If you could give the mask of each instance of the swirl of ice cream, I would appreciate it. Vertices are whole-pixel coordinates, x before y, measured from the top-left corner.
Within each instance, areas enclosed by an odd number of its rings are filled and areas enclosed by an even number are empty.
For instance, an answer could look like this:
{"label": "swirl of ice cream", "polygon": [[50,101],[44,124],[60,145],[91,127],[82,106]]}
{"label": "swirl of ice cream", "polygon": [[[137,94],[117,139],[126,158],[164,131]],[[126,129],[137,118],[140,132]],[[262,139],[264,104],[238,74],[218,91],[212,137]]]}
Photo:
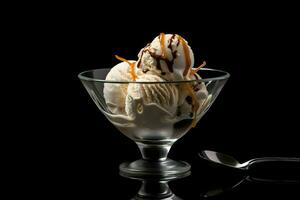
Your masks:
{"label": "swirl of ice cream", "polygon": [[[128,86],[125,106],[125,110],[128,115],[134,117],[134,113],[137,112],[142,113],[143,105],[155,104],[156,105],[167,113],[171,116],[174,116],[177,110],[179,95],[178,89],[176,85],[171,83],[167,83],[155,84],[147,83],[143,84],[139,83],[130,83]],[[137,82],[162,82],[165,80],[160,77],[156,75],[150,74],[145,74],[138,77]],[[137,104],[131,103],[138,100],[142,100],[142,104]]]}

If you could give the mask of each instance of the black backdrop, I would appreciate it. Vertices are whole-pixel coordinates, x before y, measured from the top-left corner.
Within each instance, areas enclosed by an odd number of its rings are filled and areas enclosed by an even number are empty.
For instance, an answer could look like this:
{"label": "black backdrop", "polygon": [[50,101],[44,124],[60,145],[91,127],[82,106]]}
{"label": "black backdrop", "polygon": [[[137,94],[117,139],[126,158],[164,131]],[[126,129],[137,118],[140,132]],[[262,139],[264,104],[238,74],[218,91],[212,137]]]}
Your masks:
{"label": "black backdrop", "polygon": [[[37,16],[32,17],[40,34],[35,34],[37,41],[36,59],[39,67],[34,69],[36,75],[44,74],[39,86],[43,88],[38,95],[38,100],[35,105],[43,115],[37,115],[38,131],[34,138],[34,143],[40,151],[33,148],[33,158],[37,157],[41,159],[41,169],[40,181],[52,181],[50,195],[62,190],[66,196],[86,195],[91,193],[100,195],[116,191],[115,195],[119,195],[121,200],[122,193],[131,187],[128,180],[127,188],[115,187],[115,183],[109,181],[118,181],[118,164],[124,161],[137,159],[140,155],[134,143],[118,132],[97,109],[77,77],[78,73],[89,69],[111,67],[119,62],[113,56],[117,54],[128,59],[136,59],[139,50],[161,32],[179,34],[187,40],[194,51],[196,65],[206,60],[209,67],[227,71],[232,75],[214,104],[197,126],[175,144],[170,153],[170,157],[189,161],[195,159],[198,151],[205,149],[213,149],[231,154],[241,160],[245,160],[259,156],[300,156],[300,149],[298,139],[298,85],[297,80],[299,33],[296,26],[297,19],[292,7],[281,7],[281,5],[269,5],[264,7],[255,5],[227,5],[229,9],[220,5],[209,10],[206,6],[196,5],[183,6],[174,4],[175,11],[158,5],[152,6],[142,9],[128,9],[121,6],[109,6],[81,7],[81,5],[69,5],[62,8],[55,6],[55,12],[41,12],[42,20]],[[106,187],[98,192],[102,181],[105,181]],[[141,17],[144,21],[137,21]],[[157,12],[151,13],[154,8]],[[162,13],[165,8],[167,13]]]}

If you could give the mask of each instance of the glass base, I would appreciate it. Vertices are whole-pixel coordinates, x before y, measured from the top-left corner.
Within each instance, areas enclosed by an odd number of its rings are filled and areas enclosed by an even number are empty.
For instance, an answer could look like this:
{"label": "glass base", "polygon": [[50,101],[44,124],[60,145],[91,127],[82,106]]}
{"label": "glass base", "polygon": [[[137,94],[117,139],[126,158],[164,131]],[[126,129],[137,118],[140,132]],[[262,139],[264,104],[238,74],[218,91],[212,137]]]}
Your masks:
{"label": "glass base", "polygon": [[148,197],[143,197],[143,196],[141,197],[137,195],[137,196],[131,199],[132,200],[148,200],[153,199],[168,200],[182,200],[182,199],[174,195],[169,196],[165,195],[161,197],[160,196],[156,197],[158,196],[150,197],[152,196]]}
{"label": "glass base", "polygon": [[157,161],[141,159],[133,162],[126,162],[121,164],[119,168],[121,174],[137,177],[151,176],[168,177],[173,176],[180,177],[180,175],[186,176],[187,172],[189,172],[191,168],[191,166],[187,163],[183,161],[175,161],[171,159],[167,158],[166,160],[162,161]]}

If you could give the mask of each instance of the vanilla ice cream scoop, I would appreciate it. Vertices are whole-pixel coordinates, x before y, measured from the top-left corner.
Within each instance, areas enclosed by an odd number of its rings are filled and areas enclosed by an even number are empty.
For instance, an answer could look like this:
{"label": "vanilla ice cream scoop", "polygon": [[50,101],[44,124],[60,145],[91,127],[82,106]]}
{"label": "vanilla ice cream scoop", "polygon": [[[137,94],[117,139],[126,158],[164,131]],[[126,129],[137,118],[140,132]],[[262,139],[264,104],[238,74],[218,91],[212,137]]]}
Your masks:
{"label": "vanilla ice cream scoop", "polygon": [[[118,83],[106,83],[105,82],[103,91],[105,100],[109,110],[114,114],[121,114],[126,115],[125,108],[125,99],[127,94],[127,90],[128,84],[124,83],[116,84]],[[132,81],[129,64],[125,62],[121,62],[113,67],[107,75],[106,78],[107,81]],[[134,61],[128,61],[131,62],[136,62]]]}
{"label": "vanilla ice cream scoop", "polygon": [[[125,109],[126,112],[129,116],[134,117],[137,111],[140,115],[143,110],[144,105],[154,104],[163,110],[171,116],[174,116],[176,112],[178,103],[178,99],[179,95],[177,86],[175,84],[169,83],[154,84],[148,83],[143,84],[139,83],[129,83],[127,93]],[[165,80],[160,77],[156,75],[150,74],[145,74],[138,77],[137,82],[162,82]],[[142,100],[142,104],[134,104],[138,100]]]}
{"label": "vanilla ice cream scoop", "polygon": [[137,75],[149,73],[150,74],[155,74],[161,77],[166,80],[184,80],[187,75],[194,64],[194,57],[193,52],[187,41],[180,36],[176,34],[166,34],[162,33],[155,38],[152,42],[147,45],[139,52],[138,56],[138,60],[136,64],[136,71]]}

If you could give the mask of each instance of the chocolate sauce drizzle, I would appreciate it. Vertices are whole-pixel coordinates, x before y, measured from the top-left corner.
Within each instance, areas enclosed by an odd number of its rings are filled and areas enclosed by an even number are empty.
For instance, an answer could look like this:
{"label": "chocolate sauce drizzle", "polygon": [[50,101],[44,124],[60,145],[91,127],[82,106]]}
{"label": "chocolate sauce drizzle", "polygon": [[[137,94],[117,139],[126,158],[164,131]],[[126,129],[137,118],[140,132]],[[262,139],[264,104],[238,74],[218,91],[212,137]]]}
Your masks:
{"label": "chocolate sauce drizzle", "polygon": [[141,60],[143,56],[143,55],[147,50],[147,49],[150,45],[150,43],[148,43],[143,49],[140,57],[137,64],[137,68],[140,68]]}
{"label": "chocolate sauce drizzle", "polygon": [[[178,47],[180,42],[178,39],[176,46]],[[173,35],[175,35],[174,33]]]}
{"label": "chocolate sauce drizzle", "polygon": [[186,66],[183,73],[183,76],[186,76],[190,69],[191,63],[191,61],[189,53],[189,48],[185,40],[180,36],[178,36],[180,41],[181,41],[183,49],[185,56],[185,60]]}
{"label": "chocolate sauce drizzle", "polygon": [[[175,34],[172,34],[172,36],[169,41],[170,41],[168,46],[169,50],[170,48],[172,52],[172,43],[175,37]],[[177,47],[179,43],[179,39],[177,45]]]}
{"label": "chocolate sauce drizzle", "polygon": [[187,96],[185,99],[188,104],[192,105],[193,101],[192,97],[191,96]]}
{"label": "chocolate sauce drizzle", "polygon": [[144,73],[146,73],[150,70],[148,69],[143,69],[142,72]]}
{"label": "chocolate sauce drizzle", "polygon": [[[150,46],[150,44],[147,45],[142,52],[141,58],[145,52],[149,52],[150,56],[154,58],[156,60],[157,66],[156,66],[158,70],[160,70],[162,75],[164,75],[167,73],[162,71],[162,70],[160,61],[164,61],[166,64],[168,68],[169,72],[173,72],[174,71],[173,68],[174,61],[177,57],[177,50],[174,50],[174,52],[172,47],[173,39],[174,41],[176,35],[174,33],[170,39],[169,39],[167,48],[169,48],[171,52],[172,56],[172,58],[170,61],[166,56],[155,54],[157,53],[149,50],[151,49],[148,48],[146,48]],[[139,68],[141,63],[141,59],[139,59],[137,66]],[[177,46],[178,46],[180,41],[178,39]],[[161,36],[159,36],[159,39],[161,39]],[[163,51],[163,50],[164,49],[160,50]]]}
{"label": "chocolate sauce drizzle", "polygon": [[[142,57],[145,52],[149,52],[150,56],[154,58],[155,59],[157,64],[156,65],[157,69],[160,70],[162,75],[164,75],[167,73],[162,71],[161,62],[162,61],[164,61],[166,64],[168,68],[168,71],[172,73],[174,71],[173,67],[174,63],[174,61],[177,57],[177,50],[173,50],[172,44],[174,41],[176,34],[172,34],[171,38],[168,40],[168,44],[167,48],[170,49],[172,57],[172,58],[170,61],[165,54],[164,56],[165,49],[161,49],[161,55],[155,54],[157,53],[152,51],[148,48],[150,45],[150,43],[147,44],[142,51],[140,58],[137,63],[137,68],[140,68],[141,62]],[[176,46],[178,47],[180,43],[182,43],[186,59],[186,65],[183,75],[186,76],[190,66],[189,51],[188,47],[184,40],[179,36],[177,34],[177,41]],[[164,42],[164,37],[163,33],[159,35],[159,37],[160,43]],[[165,47],[162,43],[160,48],[164,48]]]}

